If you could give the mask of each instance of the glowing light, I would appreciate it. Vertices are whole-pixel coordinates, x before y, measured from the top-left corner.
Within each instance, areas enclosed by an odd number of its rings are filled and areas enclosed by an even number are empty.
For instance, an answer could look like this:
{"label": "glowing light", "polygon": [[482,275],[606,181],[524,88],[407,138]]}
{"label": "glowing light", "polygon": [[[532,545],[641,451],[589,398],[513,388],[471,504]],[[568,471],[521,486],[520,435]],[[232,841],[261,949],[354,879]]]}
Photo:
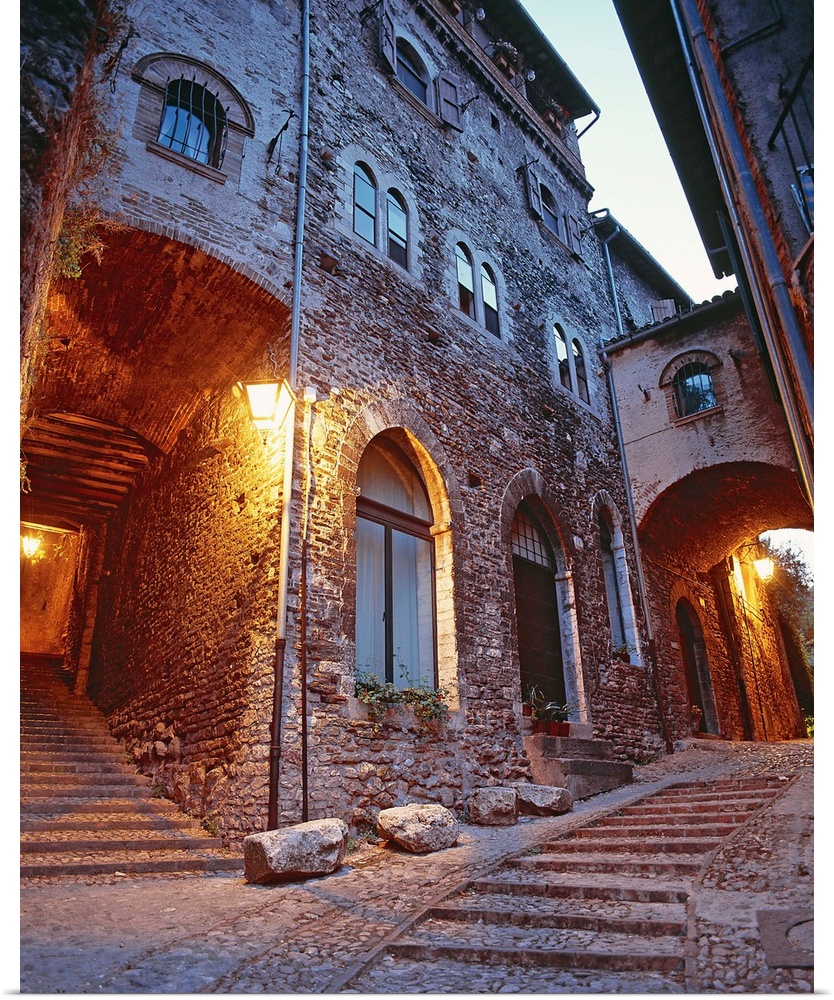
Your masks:
{"label": "glowing light", "polygon": [[255,381],[240,383],[245,395],[250,419],[263,433],[280,428],[284,421],[295,397],[286,381]]}
{"label": "glowing light", "polygon": [[753,564],[760,578],[764,581],[770,580],[773,576],[775,567],[774,560],[768,557],[753,560]]}
{"label": "glowing light", "polygon": [[40,547],[41,543],[41,538],[29,534],[21,536],[21,541],[24,555],[28,558],[32,559]]}

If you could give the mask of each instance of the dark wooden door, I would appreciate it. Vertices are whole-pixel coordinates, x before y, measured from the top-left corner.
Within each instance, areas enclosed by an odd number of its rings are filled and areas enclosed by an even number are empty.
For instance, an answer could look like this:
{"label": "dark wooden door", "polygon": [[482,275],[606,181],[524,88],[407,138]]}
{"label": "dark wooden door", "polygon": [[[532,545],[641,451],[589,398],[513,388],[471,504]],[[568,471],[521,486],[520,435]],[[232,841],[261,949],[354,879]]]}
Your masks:
{"label": "dark wooden door", "polygon": [[566,700],[562,655],[562,646],[554,572],[550,569],[515,556],[513,560],[517,624],[522,692],[534,684],[545,699],[563,704]]}

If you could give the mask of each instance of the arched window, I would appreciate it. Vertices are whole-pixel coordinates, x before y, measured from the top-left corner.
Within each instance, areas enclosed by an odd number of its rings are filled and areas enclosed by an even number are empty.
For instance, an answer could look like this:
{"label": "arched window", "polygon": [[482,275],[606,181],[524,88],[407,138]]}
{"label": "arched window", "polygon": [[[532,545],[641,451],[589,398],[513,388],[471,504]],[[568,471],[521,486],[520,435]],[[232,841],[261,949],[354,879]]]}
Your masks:
{"label": "arched window", "polygon": [[474,272],[471,254],[464,244],[458,242],[456,248],[457,275],[459,307],[462,312],[474,319],[476,315],[475,307]]}
{"label": "arched window", "polygon": [[218,168],[222,163],[225,149],[227,131],[226,114],[218,98],[201,85],[183,78],[168,81],[165,90],[161,120],[157,140],[159,144],[198,162]]}
{"label": "arched window", "polygon": [[572,340],[572,346],[574,365],[577,387],[577,393],[584,402],[590,403],[590,398],[587,374],[584,355],[582,347],[578,339]]}
{"label": "arched window", "polygon": [[356,673],[368,672],[400,687],[421,685],[436,687],[434,564],[433,516],[426,488],[420,475],[402,449],[391,439],[381,434],[368,445],[359,464],[356,533]]}
{"label": "arched window", "polygon": [[428,104],[428,97],[429,75],[422,61],[414,50],[407,42],[398,38],[396,44],[396,74],[401,83],[416,97],[424,104]]}
{"label": "arched window", "polygon": [[623,647],[627,641],[623,606],[617,574],[617,568],[615,556],[612,544],[613,540],[613,529],[605,511],[600,511],[598,520],[605,590],[608,608],[612,642],[613,647]]}
{"label": "arched window", "polygon": [[544,223],[555,235],[560,236],[558,211],[554,197],[550,189],[543,185],[540,185],[541,198],[542,218]]}
{"label": "arched window", "polygon": [[408,219],[406,203],[399,193],[392,189],[387,192],[387,220],[388,256],[405,268],[408,266]]}
{"label": "arched window", "polygon": [[674,376],[672,383],[676,411],[678,416],[682,417],[715,407],[717,403],[711,375],[707,364],[702,361],[690,361],[681,366]]}
{"label": "arched window", "polygon": [[564,331],[558,324],[554,324],[554,334],[560,383],[564,387],[569,390],[572,390],[572,386],[567,344],[566,336]]}
{"label": "arched window", "polygon": [[563,663],[563,651],[556,583],[556,558],[543,527],[528,504],[523,501],[518,507],[511,526],[511,539],[521,682],[523,693],[534,686],[545,700],[565,704],[567,699]]}
{"label": "arched window", "polygon": [[353,185],[353,228],[356,233],[375,246],[376,242],[376,197],[377,189],[375,181],[368,168],[364,164],[358,163],[354,166]]}
{"label": "arched window", "polygon": [[481,284],[484,312],[484,324],[487,330],[497,336],[500,335],[496,278],[487,264],[481,264]]}

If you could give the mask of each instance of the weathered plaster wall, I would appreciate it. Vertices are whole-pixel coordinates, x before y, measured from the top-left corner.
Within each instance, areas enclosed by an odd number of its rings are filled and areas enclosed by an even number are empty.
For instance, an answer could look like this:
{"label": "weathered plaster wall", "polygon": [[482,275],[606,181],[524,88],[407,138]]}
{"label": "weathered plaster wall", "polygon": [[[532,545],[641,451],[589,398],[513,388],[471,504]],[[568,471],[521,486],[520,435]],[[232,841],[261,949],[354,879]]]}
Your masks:
{"label": "weathered plaster wall", "polygon": [[[637,517],[640,522],[657,498],[670,486],[692,470],[738,461],[761,462],[793,469],[795,465],[783,413],[776,403],[737,296],[726,292],[724,305],[707,306],[700,322],[696,311],[683,321],[674,321],[662,327],[655,336],[643,337],[612,353],[616,390],[633,487]],[[705,351],[715,356],[720,365],[712,375],[718,406],[714,411],[678,420],[671,404],[670,394],[660,384],[665,368],[675,359],[693,351]]]}

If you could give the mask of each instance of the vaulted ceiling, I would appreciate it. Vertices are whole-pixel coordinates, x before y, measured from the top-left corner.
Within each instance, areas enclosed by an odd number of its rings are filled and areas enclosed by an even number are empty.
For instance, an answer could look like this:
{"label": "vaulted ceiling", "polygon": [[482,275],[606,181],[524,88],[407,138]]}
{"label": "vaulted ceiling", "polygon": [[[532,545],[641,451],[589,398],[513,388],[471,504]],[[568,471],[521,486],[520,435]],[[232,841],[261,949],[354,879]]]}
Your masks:
{"label": "vaulted ceiling", "polygon": [[231,388],[238,380],[260,375],[268,343],[286,354],[290,311],[278,297],[205,252],[156,234],[127,230],[107,234],[107,246],[100,264],[90,259],[79,279],[65,279],[51,289],[44,320],[43,360],[32,383],[21,445],[25,472],[21,519],[72,526],[98,522],[113,513],[151,460],[172,450],[178,436],[206,400]]}

